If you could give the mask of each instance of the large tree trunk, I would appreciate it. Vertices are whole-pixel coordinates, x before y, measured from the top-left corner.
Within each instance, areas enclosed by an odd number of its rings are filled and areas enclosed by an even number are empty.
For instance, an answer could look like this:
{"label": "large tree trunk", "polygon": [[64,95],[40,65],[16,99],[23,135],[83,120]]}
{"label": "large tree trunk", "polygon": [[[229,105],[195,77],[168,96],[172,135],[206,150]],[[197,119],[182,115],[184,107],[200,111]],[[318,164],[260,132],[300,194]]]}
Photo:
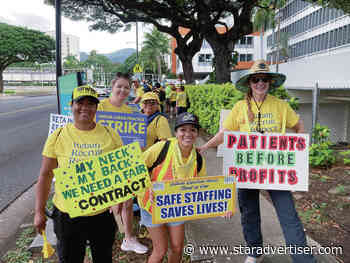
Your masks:
{"label": "large tree trunk", "polygon": [[231,66],[232,56],[232,48],[228,47],[228,46],[227,42],[223,41],[219,41],[213,38],[208,37],[210,38],[206,38],[213,50],[214,54],[216,79],[217,83],[224,83],[231,82],[231,72],[232,64]]}
{"label": "large tree trunk", "polygon": [[4,92],[3,76],[3,70],[0,70],[0,94]]}
{"label": "large tree trunk", "polygon": [[176,48],[175,49],[175,53],[179,56],[180,62],[181,60],[184,76],[184,78],[186,82],[187,83],[185,84],[194,83],[194,73],[192,61],[193,55],[186,52],[186,49],[181,49],[178,47]]}

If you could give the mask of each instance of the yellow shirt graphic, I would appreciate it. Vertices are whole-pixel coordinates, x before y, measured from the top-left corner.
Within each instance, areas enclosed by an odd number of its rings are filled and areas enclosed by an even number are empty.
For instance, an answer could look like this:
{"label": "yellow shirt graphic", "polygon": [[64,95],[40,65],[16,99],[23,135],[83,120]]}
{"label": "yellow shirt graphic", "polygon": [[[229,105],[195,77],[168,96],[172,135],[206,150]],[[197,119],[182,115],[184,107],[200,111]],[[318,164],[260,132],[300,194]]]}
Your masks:
{"label": "yellow shirt graphic", "polygon": [[[57,159],[59,167],[68,167],[75,163],[113,150],[122,146],[122,141],[118,134],[115,133],[111,128],[96,124],[96,127],[90,131],[83,131],[78,129],[72,124],[67,124],[66,126],[58,129],[48,137],[43,150],[42,155],[51,158]],[[55,194],[58,192],[55,187],[55,193],[53,200],[57,208],[63,212],[67,211],[63,206],[62,196]]]}
{"label": "yellow shirt graphic", "polygon": [[[289,105],[288,103],[275,97],[271,95],[267,95],[263,104],[261,108],[261,115],[260,124],[263,131],[268,132],[274,132],[279,133],[283,130],[283,126],[285,122],[285,128],[290,128],[294,127],[297,123],[299,119],[298,115],[295,112]],[[257,132],[258,122],[258,110],[253,100],[251,106],[252,111],[255,117],[253,122],[249,124],[247,110],[248,110],[246,100],[241,100],[235,104],[233,108],[228,117],[224,120],[223,124],[223,128],[234,131],[253,132]]]}

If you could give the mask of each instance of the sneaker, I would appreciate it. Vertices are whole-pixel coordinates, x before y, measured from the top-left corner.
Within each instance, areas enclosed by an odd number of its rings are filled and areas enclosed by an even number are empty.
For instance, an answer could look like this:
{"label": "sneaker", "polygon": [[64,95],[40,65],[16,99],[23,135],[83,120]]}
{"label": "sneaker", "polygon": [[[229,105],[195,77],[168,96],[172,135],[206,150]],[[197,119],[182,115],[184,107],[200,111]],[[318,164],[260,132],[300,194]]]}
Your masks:
{"label": "sneaker", "polygon": [[249,256],[245,259],[244,263],[259,263],[263,261],[264,255],[263,255],[259,257],[258,258]]}
{"label": "sneaker", "polygon": [[133,251],[138,254],[143,254],[147,252],[148,250],[148,248],[140,243],[136,238],[137,237],[134,237],[128,240],[124,239],[123,240],[121,247],[121,250],[126,251]]}

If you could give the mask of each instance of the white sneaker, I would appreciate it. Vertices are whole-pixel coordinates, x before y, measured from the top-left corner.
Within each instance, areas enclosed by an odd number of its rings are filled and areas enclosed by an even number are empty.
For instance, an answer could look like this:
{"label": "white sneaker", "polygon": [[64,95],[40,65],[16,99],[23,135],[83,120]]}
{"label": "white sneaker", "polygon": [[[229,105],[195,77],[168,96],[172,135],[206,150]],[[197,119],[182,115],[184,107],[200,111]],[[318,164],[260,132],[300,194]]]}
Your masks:
{"label": "white sneaker", "polygon": [[261,256],[257,258],[249,256],[245,259],[244,263],[259,263],[263,261],[264,255]]}
{"label": "white sneaker", "polygon": [[138,254],[143,254],[147,252],[148,250],[148,248],[140,243],[136,238],[137,237],[132,237],[131,239],[127,240],[124,238],[121,246],[121,250],[126,251],[133,251]]}

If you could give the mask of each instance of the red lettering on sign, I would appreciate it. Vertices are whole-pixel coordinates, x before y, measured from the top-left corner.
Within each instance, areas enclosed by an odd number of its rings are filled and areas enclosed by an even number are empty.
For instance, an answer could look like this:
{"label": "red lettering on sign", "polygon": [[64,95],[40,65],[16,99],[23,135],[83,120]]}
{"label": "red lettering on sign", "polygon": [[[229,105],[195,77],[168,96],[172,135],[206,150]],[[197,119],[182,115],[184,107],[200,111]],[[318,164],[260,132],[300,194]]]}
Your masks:
{"label": "red lettering on sign", "polygon": [[240,135],[240,137],[238,143],[237,149],[242,150],[248,149],[248,147],[247,136],[245,135]]}
{"label": "red lettering on sign", "polygon": [[289,170],[287,174],[288,174],[288,184],[293,185],[297,184],[298,182],[298,178],[296,174],[296,171],[294,170]]}
{"label": "red lettering on sign", "polygon": [[248,148],[252,149],[256,149],[257,145],[257,142],[256,144],[258,137],[257,135],[249,135],[250,147]]}
{"label": "red lettering on sign", "polygon": [[287,150],[288,144],[288,137],[286,136],[279,136],[279,150]]}
{"label": "red lettering on sign", "polygon": [[230,134],[229,136],[228,134],[228,139],[227,148],[233,148],[233,145],[236,143],[237,139],[235,135]]}

